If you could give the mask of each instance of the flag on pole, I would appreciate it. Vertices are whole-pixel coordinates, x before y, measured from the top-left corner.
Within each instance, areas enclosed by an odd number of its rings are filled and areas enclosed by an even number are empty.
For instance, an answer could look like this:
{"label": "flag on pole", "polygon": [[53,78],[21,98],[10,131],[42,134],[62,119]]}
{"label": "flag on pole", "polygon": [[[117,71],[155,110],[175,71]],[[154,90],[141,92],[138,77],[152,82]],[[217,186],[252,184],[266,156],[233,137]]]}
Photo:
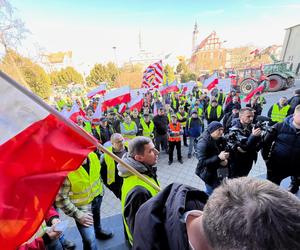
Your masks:
{"label": "flag on pole", "polygon": [[88,120],[88,117],[87,119],[86,114],[79,105],[77,101],[74,101],[73,105],[69,112],[67,113],[63,113],[63,116],[66,118],[68,118],[74,122],[77,123],[77,117],[82,115],[83,119]]}
{"label": "flag on pole", "polygon": [[131,100],[128,104],[128,106],[131,112],[132,111],[135,109],[138,109],[136,110],[141,111],[143,104],[144,98],[143,100],[143,95],[138,91],[131,91]]}
{"label": "flag on pole", "polygon": [[123,103],[119,105],[118,113],[122,114],[123,113],[126,111],[126,105],[127,104]]}
{"label": "flag on pole", "polygon": [[174,81],[170,84],[167,83],[165,86],[161,86],[160,89],[160,91],[161,95],[165,95],[171,92],[175,92],[179,91],[178,84],[176,80]]}
{"label": "flag on pole", "polygon": [[92,117],[92,121],[95,122],[99,122],[102,115],[102,106],[103,98],[100,98],[98,102],[97,106],[94,113]]}
{"label": "flag on pole", "polygon": [[214,74],[209,77],[209,78],[204,80],[203,86],[209,90],[213,89],[218,83],[218,78],[217,73],[214,73]]}
{"label": "flag on pole", "polygon": [[104,84],[101,84],[97,87],[90,91],[87,95],[88,98],[91,98],[97,94],[100,95],[104,95],[106,92],[106,83],[102,83]]}
{"label": "flag on pole", "polygon": [[190,81],[188,82],[179,84],[179,86],[182,90],[183,95],[184,94],[188,94],[192,93],[193,88],[198,84],[194,81]]}
{"label": "flag on pole", "polygon": [[142,87],[151,89],[160,87],[158,86],[163,83],[163,69],[162,62],[161,60],[148,66],[144,72],[143,75]]}
{"label": "flag on pole", "polygon": [[254,95],[259,92],[262,92],[264,90],[264,86],[263,84],[259,86],[248,94],[243,100],[243,102],[249,102]]}
{"label": "flag on pole", "polygon": [[128,103],[130,100],[130,90],[129,86],[125,86],[108,92],[104,95],[104,100],[102,104],[103,108],[101,109],[105,110],[109,107],[116,107],[114,106],[119,105],[122,103]]}
{"label": "flag on pole", "polygon": [[95,149],[93,139],[87,135],[81,136],[76,125],[63,120],[58,113],[29,91],[25,89],[0,71],[0,92],[2,103],[0,107],[0,179],[1,186],[0,199],[0,246],[4,249],[15,249],[32,237],[42,223],[45,215],[52,204],[61,185],[69,171],[76,170],[89,153]]}

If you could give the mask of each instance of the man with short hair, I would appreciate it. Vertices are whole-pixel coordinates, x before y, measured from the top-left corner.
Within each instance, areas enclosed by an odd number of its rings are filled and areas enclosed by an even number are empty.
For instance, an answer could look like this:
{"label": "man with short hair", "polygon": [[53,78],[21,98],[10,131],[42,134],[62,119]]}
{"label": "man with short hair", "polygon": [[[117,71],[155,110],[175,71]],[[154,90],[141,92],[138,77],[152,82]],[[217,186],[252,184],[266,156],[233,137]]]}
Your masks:
{"label": "man with short hair", "polygon": [[140,126],[139,130],[141,135],[149,138],[154,139],[154,124],[152,120],[150,120],[149,114],[144,114],[142,118],[140,120]]}
{"label": "man with short hair", "polygon": [[289,103],[291,110],[290,108],[290,112],[291,114],[295,112],[294,111],[296,107],[296,106],[300,104],[300,89],[296,89],[294,92],[294,96],[288,100],[288,105]]}
{"label": "man with short hair", "polygon": [[211,100],[211,104],[209,104],[205,113],[206,119],[208,124],[209,124],[213,121],[221,121],[224,115],[224,113],[221,105],[218,104],[217,100],[213,99]]}
{"label": "man with short hair", "polygon": [[161,149],[166,151],[167,154],[168,150],[168,139],[167,135],[168,129],[168,119],[166,115],[165,116],[165,112],[164,108],[160,108],[158,111],[158,113],[154,118],[153,120],[154,124],[155,140],[155,146],[158,151],[160,151],[160,147],[161,145]]}
{"label": "man with short hair", "polygon": [[[152,197],[156,195],[158,191],[148,184],[130,172],[119,164],[118,165],[119,175],[124,178],[122,188],[122,195],[121,199],[123,220],[125,228],[125,233],[131,245],[132,245],[133,241],[132,235],[134,230],[135,215],[138,210],[142,204]],[[124,161],[134,168],[144,176],[150,181],[159,186],[159,184],[157,180],[156,169],[154,166],[157,162],[159,153],[156,149],[151,139],[143,136],[138,136],[130,141],[128,148],[128,153],[124,154],[122,158]]]}
{"label": "man with short hair", "polygon": [[106,117],[101,117],[99,123],[100,123],[99,127],[100,141],[101,144],[105,144],[106,142],[110,140],[110,138],[114,131],[113,130],[108,123],[108,121]]}
{"label": "man with short hair", "polygon": [[239,109],[241,109],[241,105],[239,101],[238,102],[239,98],[238,96],[233,96],[232,99],[232,101],[231,101],[225,105],[224,113],[226,114],[227,113],[231,113],[231,112],[233,108],[233,107],[238,106],[239,106]]}
{"label": "man with short hair", "polygon": [[185,249],[204,250],[220,249],[224,250],[257,249],[289,249],[293,250],[300,249],[300,202],[298,198],[268,181],[247,177],[225,180],[213,193],[206,202],[207,198],[203,192],[188,186],[174,183],[169,185],[156,196],[147,201],[139,210],[136,215],[133,250],[167,249],[178,250]]}
{"label": "man with short hair", "polygon": [[238,177],[247,176],[252,168],[253,162],[257,160],[257,152],[259,151],[259,147],[261,132],[261,128],[255,128],[252,124],[254,117],[254,111],[250,108],[247,107],[240,110],[239,115],[239,119],[235,120],[232,125],[231,129],[236,130],[237,135],[245,137],[243,144],[238,146],[231,154],[230,165],[230,176],[236,178],[234,177]]}
{"label": "man with short hair", "polygon": [[187,134],[189,138],[189,144],[188,157],[189,159],[192,158],[193,148],[194,148],[196,143],[196,139],[199,137],[202,132],[202,124],[203,124],[202,120],[198,117],[198,113],[197,110],[193,110],[190,117],[187,122],[187,126],[186,128],[187,130]]}
{"label": "man with short hair", "polygon": [[[111,157],[108,154],[104,153],[101,157],[101,177],[104,183],[114,194],[118,199],[121,199],[121,191],[123,180],[123,178],[118,175],[117,162]],[[113,133],[110,139],[112,145],[107,148],[110,152],[113,152],[117,157],[122,158],[124,154],[128,151],[128,147],[125,145],[125,141],[122,135],[118,133]]]}

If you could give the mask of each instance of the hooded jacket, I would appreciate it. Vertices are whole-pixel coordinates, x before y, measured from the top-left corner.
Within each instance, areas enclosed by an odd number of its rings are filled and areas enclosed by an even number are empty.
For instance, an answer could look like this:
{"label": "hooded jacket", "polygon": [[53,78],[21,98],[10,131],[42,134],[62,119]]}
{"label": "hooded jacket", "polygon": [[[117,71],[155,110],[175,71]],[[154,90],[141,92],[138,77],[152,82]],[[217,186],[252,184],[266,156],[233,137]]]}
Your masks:
{"label": "hooded jacket", "polygon": [[133,247],[134,250],[158,250],[162,249],[167,250],[182,250],[189,249],[189,244],[186,226],[184,218],[185,212],[192,210],[202,210],[208,198],[204,192],[189,186],[181,184],[173,183],[164,188],[160,193],[143,204],[137,212],[134,232],[133,236],[134,240]]}
{"label": "hooded jacket", "polygon": [[[148,190],[141,186],[137,186],[131,190],[127,195],[124,208],[124,212],[123,214],[128,226],[130,231],[133,232],[134,230],[134,225],[136,212],[137,212],[141,205],[151,198],[152,196]],[[148,166],[142,163],[137,161],[127,153],[123,155],[122,160],[134,168],[139,172],[150,177],[155,180],[157,185],[159,185],[156,174],[156,168],[154,167]],[[119,176],[125,178],[134,175],[119,164],[117,165],[118,171]]]}

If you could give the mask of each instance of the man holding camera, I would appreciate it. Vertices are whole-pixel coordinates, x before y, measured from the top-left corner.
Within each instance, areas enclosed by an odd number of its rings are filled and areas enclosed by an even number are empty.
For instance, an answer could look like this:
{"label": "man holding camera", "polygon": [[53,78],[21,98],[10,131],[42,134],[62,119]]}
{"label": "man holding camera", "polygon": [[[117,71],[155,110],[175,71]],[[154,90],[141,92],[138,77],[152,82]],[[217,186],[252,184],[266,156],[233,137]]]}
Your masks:
{"label": "man holding camera", "polygon": [[238,134],[237,138],[242,137],[246,137],[243,143],[237,142],[237,146],[235,150],[233,150],[230,156],[231,157],[230,162],[230,177],[234,178],[237,177],[247,176],[252,168],[253,162],[257,160],[257,153],[259,150],[259,145],[261,138],[261,132],[262,132],[260,128],[255,128],[252,124],[254,117],[254,112],[251,108],[247,107],[240,110],[239,114],[239,118],[232,122],[232,126],[231,130],[235,130]]}
{"label": "man holding camera", "polygon": [[220,183],[225,177],[228,177],[228,163],[229,153],[225,152],[225,148],[226,142],[222,136],[224,131],[223,125],[219,122],[213,120],[208,126],[205,132],[201,136],[197,144],[196,149],[196,156],[199,161],[195,172],[205,183],[206,188],[206,192],[209,196],[213,191]]}

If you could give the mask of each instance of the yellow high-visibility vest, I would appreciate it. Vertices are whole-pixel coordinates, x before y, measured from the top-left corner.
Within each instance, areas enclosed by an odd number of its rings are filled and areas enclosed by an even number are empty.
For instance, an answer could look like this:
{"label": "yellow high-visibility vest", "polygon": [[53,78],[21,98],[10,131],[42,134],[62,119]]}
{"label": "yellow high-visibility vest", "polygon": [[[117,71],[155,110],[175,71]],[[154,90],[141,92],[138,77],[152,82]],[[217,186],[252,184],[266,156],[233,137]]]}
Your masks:
{"label": "yellow high-visibility vest", "polygon": [[[132,246],[133,242],[133,238],[132,233],[134,232],[130,232],[130,231],[124,216],[124,210],[127,197],[128,193],[134,188],[137,186],[139,186],[143,187],[150,192],[150,193],[152,197],[156,195],[157,195],[158,191],[148,184],[136,176],[134,175],[124,178],[122,188],[121,200],[122,210],[123,221],[125,226],[125,230],[128,237],[129,241]],[[152,178],[146,175],[143,176],[145,177],[155,184],[157,185],[156,181]]]}
{"label": "yellow high-visibility vest", "polygon": [[143,129],[143,136],[151,138],[151,134],[153,133],[154,129],[154,125],[153,121],[150,121],[149,127],[144,120],[145,119],[141,119],[140,122],[141,125]]}
{"label": "yellow high-visibility vest", "polygon": [[[125,131],[130,131],[134,130],[134,129],[136,125],[137,124],[133,121],[131,121],[131,123],[129,125],[125,122],[122,123],[124,127]],[[136,135],[122,134],[124,138],[131,139],[132,139],[136,137]]]}
{"label": "yellow high-visibility vest", "polygon": [[[222,112],[222,108],[219,104],[217,107],[217,118],[220,118]],[[210,104],[207,108],[207,115],[209,119],[210,117],[210,115],[212,107]]]}
{"label": "yellow high-visibility vest", "polygon": [[76,171],[74,171],[68,174],[68,178],[71,184],[71,191],[69,194],[70,200],[71,198],[72,203],[78,206],[86,205],[92,202],[95,197],[102,194],[103,188],[100,176],[100,172],[101,168],[100,162],[97,156],[93,151],[88,156],[90,163],[89,175],[81,165]]}
{"label": "yellow high-visibility vest", "polygon": [[274,122],[283,122],[285,117],[287,116],[288,112],[289,108],[290,110],[290,105],[287,105],[283,107],[280,109],[279,105],[276,102],[273,106],[271,114],[271,120]]}
{"label": "yellow high-visibility vest", "polygon": [[[183,117],[178,111],[176,115],[179,120],[183,119],[184,118],[186,118],[187,120],[188,115],[187,111],[186,113],[185,111]],[[186,120],[185,122],[181,122],[179,121],[179,122],[181,125],[181,127],[186,127]]]}

